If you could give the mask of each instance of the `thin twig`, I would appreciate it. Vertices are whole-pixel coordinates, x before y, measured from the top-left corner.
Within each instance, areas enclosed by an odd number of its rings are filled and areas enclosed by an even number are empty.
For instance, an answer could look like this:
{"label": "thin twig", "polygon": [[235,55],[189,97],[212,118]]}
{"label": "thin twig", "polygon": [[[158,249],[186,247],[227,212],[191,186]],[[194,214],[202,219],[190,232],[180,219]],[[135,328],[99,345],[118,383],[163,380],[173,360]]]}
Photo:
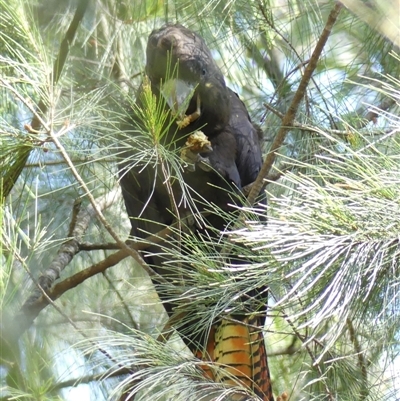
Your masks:
{"label": "thin twig", "polygon": [[[39,285],[23,305],[22,309],[26,308],[28,310],[33,303],[41,296],[41,289],[47,291],[60,276],[61,273],[72,260],[75,255],[80,251],[79,243],[80,239],[84,234],[88,227],[90,222],[95,215],[95,211],[93,207],[91,207],[77,211],[78,203],[76,202],[74,206],[74,209],[69,229],[69,235],[70,239],[63,243],[57,253],[57,255],[46,270],[42,272],[37,281]],[[98,206],[102,211],[114,204],[115,198],[120,188],[117,188],[96,200]]]}
{"label": "thin twig", "polygon": [[[349,130],[341,130],[321,128],[307,125],[294,120],[292,126],[287,128],[296,128],[301,130],[314,132],[319,133],[322,131],[335,135],[342,137],[348,137],[350,133]],[[355,127],[357,130],[361,129],[371,122],[374,122],[379,115],[375,110],[370,110],[363,119],[364,122]],[[284,118],[284,114],[269,104],[263,102],[263,106],[266,108],[282,120]],[[376,109],[381,110],[387,110],[394,102],[393,103],[383,102],[378,106],[377,105]],[[379,129],[379,132],[382,132],[382,129]]]}
{"label": "thin twig", "polygon": [[124,369],[120,369],[107,374],[103,373],[99,374],[94,374],[80,377],[75,379],[71,379],[60,382],[58,382],[51,387],[51,390],[60,390],[67,387],[75,387],[80,384],[88,383],[93,382],[102,382],[105,380],[112,378],[130,374],[133,373],[131,369],[126,368]]}
{"label": "thin twig", "polygon": [[57,135],[52,131],[50,131],[50,135],[54,143],[62,156],[67,163],[73,175],[85,192],[85,194],[89,200],[98,218],[107,231],[121,248],[126,250],[135,261],[146,271],[150,274],[154,273],[152,269],[146,263],[138,252],[131,248],[123,241],[119,237],[109,223],[96,203],[96,201],[86,183],[82,178],[72,162],[69,156],[64,147],[59,140]]}
{"label": "thin twig", "polygon": [[[89,0],[79,0],[74,16],[63,40],[61,43],[58,55],[53,65],[53,70],[49,80],[54,85],[56,85],[63,69],[71,45],[74,39],[77,30],[89,4]],[[2,196],[7,197],[24,168],[29,157],[31,148],[23,145],[15,157],[17,161],[3,178],[3,191]],[[33,115],[33,116],[30,126],[33,131],[38,131],[42,125],[48,132],[48,129],[42,117],[47,111],[48,107],[47,99],[42,97],[40,100],[36,110],[30,107],[25,99],[23,99],[23,103],[28,106]],[[20,98],[21,97],[15,89],[10,86],[4,85],[10,90]],[[3,80],[2,81],[3,86],[4,84]]]}
{"label": "thin twig", "polygon": [[[76,324],[72,320],[61,308],[54,303],[54,301],[40,285],[41,284],[36,283],[38,287],[42,294],[42,298],[44,299],[46,304],[51,304],[54,309],[76,330],[81,336],[87,340],[94,346],[104,355],[111,361],[117,365],[121,369],[127,369],[119,363],[110,353],[101,347],[92,340],[86,334],[83,330],[80,330]],[[15,326],[11,328],[8,334],[12,334],[11,341],[16,342],[21,334],[20,327],[16,328]],[[17,255],[16,256],[21,264],[25,267],[26,271],[30,274],[29,270],[26,265],[25,261]],[[17,322],[22,323],[22,327],[25,327],[26,322],[20,317],[14,320]],[[132,375],[135,370],[131,369],[130,371]],[[0,339],[4,342],[4,337]]]}
{"label": "thin twig", "polygon": [[117,243],[113,242],[109,243],[103,243],[95,244],[83,242],[84,243],[79,243],[79,250],[82,251],[87,251],[106,250],[118,250],[121,248],[120,247]]}
{"label": "thin twig", "polygon": [[[313,364],[312,365],[318,372],[318,373],[322,379],[324,376],[323,372],[322,372],[321,368],[317,362],[313,352],[311,349],[310,345],[306,342],[306,338],[302,335],[300,333],[297,329],[294,324],[286,313],[282,312],[282,314],[284,318],[292,329],[297,338],[299,338],[303,344],[307,351]],[[325,391],[329,400],[333,401],[336,399],[335,398],[333,394],[329,388],[325,380],[322,380],[322,383],[325,388]]]}
{"label": "thin twig", "polygon": [[[71,289],[76,287],[89,278],[100,273],[104,273],[107,269],[117,264],[130,255],[130,253],[126,248],[128,245],[130,249],[137,251],[145,250],[150,246],[154,244],[160,243],[171,234],[178,223],[174,223],[173,225],[166,227],[155,234],[148,237],[140,242],[135,242],[128,240],[124,248],[107,257],[103,260],[79,272],[56,284],[52,287],[46,289],[47,296],[54,301]],[[36,300],[31,296],[30,302],[25,303],[15,321],[19,322],[17,327],[12,328],[13,336],[17,338],[31,325],[42,309],[44,309],[48,304],[47,298],[43,296],[42,292],[43,288],[38,281],[37,285],[39,293],[36,294]],[[146,270],[149,275],[162,283],[167,283],[169,282],[148,266]],[[73,252],[69,255],[65,255],[66,257],[70,256],[69,263],[75,255]],[[49,269],[46,270],[48,277],[50,272],[54,276],[54,272]],[[78,221],[84,226],[85,222],[78,217]],[[182,223],[187,219],[184,219],[180,222]],[[57,263],[61,262],[56,258]],[[77,245],[79,251],[79,242]],[[109,199],[113,199],[112,195]]]}
{"label": "thin twig", "polygon": [[140,330],[139,325],[134,319],[130,310],[123,296],[121,295],[121,291],[115,286],[113,280],[111,280],[108,276],[106,270],[102,273],[104,278],[105,279],[112,290],[116,295],[119,300],[119,301],[126,313],[126,314],[129,318],[129,322],[125,323],[128,325],[138,331]]}
{"label": "thin twig", "polygon": [[326,23],[323,31],[318,41],[308,64],[304,71],[304,74],[287,112],[282,120],[281,128],[277,134],[258,176],[255,183],[252,188],[248,197],[248,202],[252,206],[263,187],[263,181],[268,175],[277,156],[277,152],[282,145],[285,138],[290,128],[293,124],[297,111],[301,102],[304,97],[306,90],[324,47],[330,35],[333,26],[336,21],[342,6],[341,4],[337,2],[331,12]]}
{"label": "thin twig", "polygon": [[[48,296],[53,300],[57,299],[66,292],[78,286],[87,279],[105,271],[109,268],[116,265],[124,259],[129,256],[129,252],[125,249],[121,249],[97,263],[85,269],[80,271],[60,282],[55,284],[54,286],[47,291]],[[30,305],[30,311],[32,314],[32,310],[39,311],[43,309],[48,304],[43,296],[36,300],[34,304]]]}
{"label": "thin twig", "polygon": [[[338,130],[317,128],[313,126],[306,125],[294,120],[291,127],[288,127],[288,129],[295,128],[306,131],[314,132],[318,133],[322,131],[326,131],[332,134],[334,134],[338,136],[348,137],[349,135],[349,131],[343,130]],[[285,115],[275,108],[273,107],[269,104],[263,102],[263,106],[274,114],[282,120],[284,120],[283,119]]]}
{"label": "thin twig", "polygon": [[[265,7],[259,4],[259,8],[264,17],[265,21],[270,27],[281,39],[290,49],[297,57],[300,63],[285,75],[275,92],[271,99],[271,101],[283,86],[284,88],[284,83],[288,81],[290,76],[295,72],[306,66],[310,61],[310,59],[306,60],[302,60],[301,56],[297,51],[295,47],[274,25],[270,18],[266,15],[265,11]],[[311,77],[312,82],[319,92],[322,93],[316,81]],[[327,109],[326,101],[324,97],[322,97],[324,103]],[[332,124],[334,124],[333,119],[329,116]],[[265,114],[261,119],[262,121],[265,117]]]}
{"label": "thin twig", "polygon": [[357,356],[362,379],[362,387],[360,393],[360,398],[359,396],[360,401],[363,401],[367,399],[369,394],[368,387],[368,378],[367,365],[365,360],[363,351],[359,342],[352,322],[350,318],[346,318],[346,324],[348,328],[349,332],[350,339],[354,346]]}
{"label": "thin twig", "polygon": [[[60,77],[66,61],[69,51],[70,47],[73,42],[78,28],[83,18],[89,3],[89,0],[81,0],[79,2],[73,18],[69,27],[60,45],[59,52],[55,61],[53,65],[53,69],[51,77],[51,82],[55,85],[58,81]],[[42,123],[37,117],[39,115],[43,115],[47,112],[48,106],[46,99],[42,98],[39,102],[38,107],[39,114],[35,114],[32,120],[31,125],[34,130],[39,130]]]}

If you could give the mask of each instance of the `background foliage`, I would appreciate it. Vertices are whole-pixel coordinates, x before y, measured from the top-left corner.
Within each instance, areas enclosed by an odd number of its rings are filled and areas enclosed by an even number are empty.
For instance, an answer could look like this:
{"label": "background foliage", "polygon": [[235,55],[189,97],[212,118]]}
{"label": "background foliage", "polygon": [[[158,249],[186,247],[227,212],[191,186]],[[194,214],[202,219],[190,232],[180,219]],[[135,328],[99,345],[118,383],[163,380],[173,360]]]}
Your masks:
{"label": "background foliage", "polygon": [[[1,240],[0,244],[1,356],[0,381],[2,399],[119,399],[125,386],[138,385],[137,399],[206,399],[220,394],[219,386],[206,382],[180,340],[173,335],[166,346],[156,341],[166,319],[144,269],[120,248],[130,229],[118,188],[117,165],[120,122],[124,115],[126,98],[131,101],[144,73],[146,40],[152,29],[166,22],[179,22],[202,34],[231,87],[238,92],[265,134],[264,154],[268,153],[335,2],[312,0],[191,1],[65,0],[36,1],[0,0],[0,116]],[[270,285],[271,305],[266,334],[274,393],[288,392],[291,400],[395,400],[400,398],[399,343],[399,202],[400,198],[399,149],[399,2],[345,0],[303,100],[267,180],[268,223],[260,223],[253,217],[229,234],[232,240],[247,244],[252,263],[240,276],[243,291],[262,282]],[[200,267],[193,276],[199,302],[214,297],[221,300],[221,310],[235,299],[238,288],[230,279],[233,273],[228,267],[207,275]],[[50,294],[54,302],[45,298],[35,284],[42,274],[62,275]],[[205,255],[202,244],[188,243],[196,252],[194,262],[207,265],[211,255]],[[24,302],[36,292],[41,298],[41,307],[28,307]],[[72,259],[65,269],[56,264],[64,257]],[[206,310],[203,321],[211,321],[215,310]]]}

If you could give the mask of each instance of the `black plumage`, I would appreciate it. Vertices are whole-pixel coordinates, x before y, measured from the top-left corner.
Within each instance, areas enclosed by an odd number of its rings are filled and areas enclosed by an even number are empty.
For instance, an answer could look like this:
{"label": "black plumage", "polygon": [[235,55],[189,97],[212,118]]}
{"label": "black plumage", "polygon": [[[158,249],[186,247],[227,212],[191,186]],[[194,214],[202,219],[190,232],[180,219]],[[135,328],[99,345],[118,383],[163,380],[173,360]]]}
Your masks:
{"label": "black plumage", "polygon": [[[211,144],[211,148],[201,152],[194,169],[184,169],[178,174],[180,180],[171,180],[167,185],[165,175],[153,163],[133,165],[128,162],[130,150],[125,153],[126,160],[120,163],[120,181],[127,211],[132,220],[131,236],[135,238],[145,238],[150,234],[154,234],[176,222],[176,214],[182,217],[207,209],[208,213],[187,229],[195,235],[205,234],[211,236],[225,228],[226,220],[219,211],[214,213],[208,203],[212,203],[222,210],[232,214],[237,212],[231,205],[241,206],[241,189],[256,179],[262,165],[261,142],[261,131],[251,120],[245,106],[236,93],[227,87],[223,76],[204,41],[199,35],[180,25],[168,25],[152,32],[148,39],[146,71],[154,96],[161,102],[165,100],[165,110],[172,108],[176,114],[185,94],[190,94],[190,100],[184,115],[179,115],[177,124],[172,112],[165,123],[167,133],[159,140],[162,144],[177,152],[184,148],[189,135],[199,130],[203,132]],[[146,250],[151,256],[145,258],[158,273],[172,282],[180,280],[163,262],[163,258],[157,255],[161,248],[154,244]],[[182,325],[179,332],[194,353],[206,345],[208,330],[191,335]],[[138,92],[132,119],[122,130],[126,131],[128,125],[145,127],[139,112],[144,106],[143,97],[146,88],[143,84]],[[157,290],[170,316],[176,311],[175,291],[169,294],[162,290]],[[189,188],[191,200],[187,199],[188,195],[182,187]],[[163,246],[174,239],[165,239]],[[171,195],[175,201],[171,205]],[[157,289],[158,282],[154,280]],[[190,270],[190,266],[183,267]]]}
{"label": "black plumage", "polygon": [[[172,144],[177,149],[183,148],[189,134],[200,129],[209,138],[213,150],[205,155],[214,171],[205,171],[198,167],[195,172],[183,171],[183,178],[196,194],[226,210],[228,203],[239,203],[231,197],[232,191],[238,191],[255,180],[262,165],[262,158],[260,144],[261,130],[251,122],[247,109],[236,93],[226,86],[223,75],[213,59],[210,51],[200,36],[180,25],[168,25],[152,32],[148,41],[146,71],[151,83],[151,89],[159,100],[161,96],[161,84],[166,82],[168,70],[172,76],[176,64],[178,71],[175,78],[192,86],[195,90],[185,114],[191,114],[196,110],[197,95],[200,97],[200,117],[183,129],[172,123],[168,133],[163,139],[164,144]],[[140,166],[127,172],[128,167],[121,163],[121,184],[124,194],[124,198],[129,216],[136,217],[140,214],[145,219],[168,225],[174,221],[174,216],[165,211],[171,208],[165,185],[159,182],[153,187],[155,170],[150,167],[143,170]],[[138,230],[147,228],[148,223],[132,222],[131,235],[144,237]],[[141,99],[142,86],[137,96],[137,103],[139,108],[143,107]],[[174,188],[178,201],[181,197],[178,184]],[[215,228],[222,229],[224,224],[222,220]],[[221,187],[229,192],[217,190]]]}

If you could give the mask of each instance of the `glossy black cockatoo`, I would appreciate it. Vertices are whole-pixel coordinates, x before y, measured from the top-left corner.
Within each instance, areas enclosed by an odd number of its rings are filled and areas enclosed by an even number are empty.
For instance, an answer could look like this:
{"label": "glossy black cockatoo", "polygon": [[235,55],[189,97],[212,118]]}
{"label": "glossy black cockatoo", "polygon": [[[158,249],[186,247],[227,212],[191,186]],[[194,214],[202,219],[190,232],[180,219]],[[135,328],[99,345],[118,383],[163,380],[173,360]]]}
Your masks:
{"label": "glossy black cockatoo", "polygon": [[[213,380],[229,382],[223,372],[231,374],[265,400],[273,400],[262,328],[266,316],[258,310],[253,315],[247,310],[242,313],[236,309],[234,313],[216,316],[213,325],[192,331],[190,322],[196,321],[196,307],[185,310],[183,305],[189,302],[192,283],[188,284],[189,270],[194,268],[185,257],[191,250],[179,241],[176,234],[178,228],[183,230],[183,235],[218,240],[218,233],[226,228],[227,220],[238,213],[236,206],[241,206],[244,198],[241,194],[242,189],[256,179],[262,164],[261,141],[261,130],[252,123],[246,108],[236,93],[227,87],[223,76],[204,41],[199,35],[180,25],[168,25],[150,33],[147,45],[146,79],[139,89],[129,120],[123,127],[125,142],[129,144],[129,138],[136,139],[135,146],[122,150],[123,160],[120,164],[120,181],[127,212],[131,220],[131,236],[134,241],[142,240],[159,232],[166,227],[174,227],[174,231],[147,248],[144,252],[145,259],[154,270],[172,285],[166,287],[152,276],[153,283],[170,317],[175,317],[174,326],[193,353],[201,359],[221,364],[221,371],[205,371]],[[156,101],[158,116],[162,121],[162,134],[157,135],[151,130],[158,130],[144,110],[151,101]],[[137,157],[144,137],[155,143],[154,152],[143,158]],[[181,253],[181,260],[169,264],[165,250],[169,245]],[[179,155],[181,162],[171,162],[161,148]],[[179,300],[181,294],[186,294],[183,301]],[[152,96],[147,95],[150,87]],[[176,317],[182,316],[181,323]]]}

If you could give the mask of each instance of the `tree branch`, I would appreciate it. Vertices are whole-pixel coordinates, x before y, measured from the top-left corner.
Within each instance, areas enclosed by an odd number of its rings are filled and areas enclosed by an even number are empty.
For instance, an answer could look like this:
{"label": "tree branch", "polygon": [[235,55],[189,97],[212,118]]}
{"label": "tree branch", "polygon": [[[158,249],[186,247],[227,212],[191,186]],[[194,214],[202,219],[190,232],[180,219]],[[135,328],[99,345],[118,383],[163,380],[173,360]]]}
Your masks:
{"label": "tree branch", "polygon": [[[74,16],[63,40],[61,43],[58,55],[53,65],[53,69],[50,81],[55,85],[57,84],[64,66],[69,50],[71,44],[75,38],[76,32],[89,4],[89,0],[79,0]],[[15,158],[16,161],[8,170],[3,179],[3,190],[2,197],[7,197],[11,191],[14,185],[24,168],[31,152],[32,147],[28,145],[22,145]],[[37,109],[33,114],[33,117],[30,126],[33,131],[38,131],[43,122],[41,118],[48,110],[48,105],[45,99],[42,97],[39,102]]]}
{"label": "tree branch", "polygon": [[248,197],[248,202],[253,205],[258,195],[261,191],[264,185],[263,181],[268,175],[277,156],[277,153],[283,142],[289,130],[292,125],[301,102],[304,97],[306,90],[324,47],[331,33],[332,28],[337,19],[342,6],[340,3],[336,3],[329,16],[323,31],[318,41],[308,64],[304,71],[304,74],[287,112],[282,120],[282,125],[272,145],[264,163]]}
{"label": "tree branch", "polygon": [[[100,262],[93,265],[73,275],[51,287],[56,279],[58,278],[60,273],[80,249],[78,238],[83,234],[87,227],[91,218],[97,213],[91,208],[88,210],[80,211],[77,216],[76,221],[79,225],[72,230],[73,237],[64,244],[63,244],[58,252],[58,256],[40,278],[35,291],[24,304],[15,319],[18,325],[10,325],[9,331],[14,338],[19,338],[22,333],[29,328],[40,312],[49,304],[49,300],[54,301],[69,290],[76,287],[87,279],[105,271],[118,263],[135,252],[147,249],[150,245],[162,242],[166,237],[172,233],[173,229],[178,223],[166,227],[157,233],[148,237],[140,242],[135,242],[128,240],[123,249],[120,249]],[[102,205],[105,207],[113,203],[115,196],[112,191],[101,199]],[[146,272],[151,276],[156,276],[160,282],[168,282],[163,277],[159,275],[146,264]],[[46,292],[41,285],[41,283],[46,287]],[[187,219],[182,219],[181,224]]]}
{"label": "tree branch", "polygon": [[348,328],[349,332],[350,339],[354,346],[355,350],[357,354],[358,364],[361,374],[361,385],[360,398],[359,396],[360,401],[363,401],[367,399],[369,394],[368,387],[368,378],[367,365],[365,360],[363,351],[359,342],[351,318],[346,318],[346,324]]}
{"label": "tree branch", "polygon": [[[59,277],[64,268],[70,263],[73,258],[80,250],[79,241],[87,229],[90,222],[96,214],[95,210],[91,205],[86,209],[79,210],[80,206],[80,203],[75,202],[74,209],[70,225],[68,237],[72,237],[61,245],[56,257],[53,260],[50,265],[39,277],[37,283],[37,287],[21,308],[28,311],[38,298],[42,295],[42,291],[47,291]],[[96,201],[100,209],[104,210],[111,206],[114,202],[119,189],[117,188],[104,195]]]}

